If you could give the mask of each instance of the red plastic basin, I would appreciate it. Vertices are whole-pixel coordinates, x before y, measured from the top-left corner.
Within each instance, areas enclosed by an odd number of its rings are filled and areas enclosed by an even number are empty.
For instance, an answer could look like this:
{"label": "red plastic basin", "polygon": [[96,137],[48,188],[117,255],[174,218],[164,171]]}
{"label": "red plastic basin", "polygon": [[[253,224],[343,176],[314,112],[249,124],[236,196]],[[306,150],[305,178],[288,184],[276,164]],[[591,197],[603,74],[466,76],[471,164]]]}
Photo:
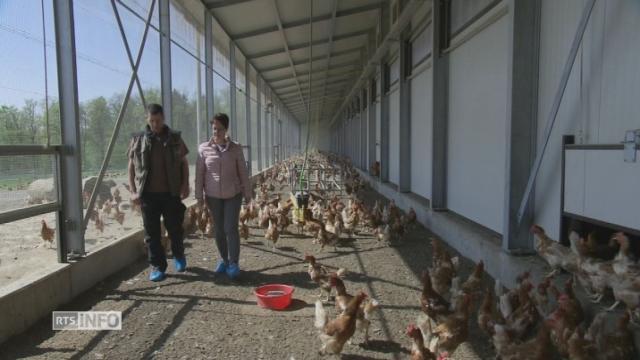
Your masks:
{"label": "red plastic basin", "polygon": [[277,310],[281,310],[286,308],[290,305],[294,288],[291,286],[279,284],[270,284],[255,288],[254,293],[257,299],[257,303],[260,307]]}

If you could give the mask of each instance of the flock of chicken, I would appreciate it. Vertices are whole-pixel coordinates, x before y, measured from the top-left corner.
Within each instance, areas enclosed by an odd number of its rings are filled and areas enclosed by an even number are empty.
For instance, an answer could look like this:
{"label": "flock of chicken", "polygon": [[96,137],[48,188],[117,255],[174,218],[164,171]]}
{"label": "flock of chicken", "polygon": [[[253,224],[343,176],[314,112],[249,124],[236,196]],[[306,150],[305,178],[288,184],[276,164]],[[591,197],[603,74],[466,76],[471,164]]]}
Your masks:
{"label": "flock of chicken", "polygon": [[[511,290],[505,290],[498,280],[493,290],[481,288],[484,265],[482,261],[475,265],[475,269],[462,284],[458,276],[458,258],[449,255],[438,239],[432,239],[433,256],[431,268],[422,273],[423,291],[421,297],[421,309],[424,315],[419,317],[416,324],[409,325],[406,332],[413,340],[412,359],[440,359],[446,357],[468,338],[470,317],[474,300],[481,300],[477,315],[477,325],[492,341],[498,357],[503,360],[518,359],[544,360],[554,358],[555,353],[571,360],[610,360],[637,359],[632,332],[629,328],[630,321],[638,309],[637,304],[629,300],[638,301],[640,288],[628,284],[640,281],[633,271],[637,269],[628,252],[628,238],[622,234],[616,234],[613,239],[620,244],[619,251],[613,260],[605,261],[592,258],[587,256],[594,243],[579,238],[576,233],[572,234],[574,249],[580,250],[573,256],[564,252],[562,245],[549,239],[538,225],[531,229],[537,238],[536,249],[552,266],[575,271],[575,278],[589,290],[600,289],[592,297],[596,302],[602,298],[602,277],[606,278],[617,300],[628,305],[628,311],[620,315],[614,327],[606,323],[606,312],[599,312],[588,325],[581,301],[575,296],[573,279],[569,279],[561,292],[552,283],[555,271],[547,275],[541,283],[535,285],[527,272],[517,277],[518,286]],[[629,294],[632,288],[636,290],[634,297]],[[598,271],[590,271],[597,264]],[[601,268],[609,269],[603,275]]]}
{"label": "flock of chicken", "polygon": [[568,248],[549,238],[541,227],[533,226],[531,231],[536,235],[536,251],[553,269],[551,276],[561,269],[571,273],[593,302],[598,303],[611,291],[616,302],[607,310],[613,310],[622,302],[626,307],[634,322],[640,317],[640,265],[630,250],[630,238],[623,233],[615,233],[605,245],[600,242],[595,232],[588,233],[586,239],[573,230],[569,235],[570,247]]}
{"label": "flock of chicken", "polygon": [[[412,340],[411,359],[445,359],[469,338],[469,326],[475,305],[479,303],[476,320],[479,327],[492,342],[498,357],[505,360],[518,359],[546,360],[558,355],[571,360],[630,359],[637,358],[633,335],[629,325],[638,313],[640,297],[640,267],[629,252],[629,239],[623,234],[615,234],[609,246],[613,259],[598,259],[604,252],[592,234],[585,240],[572,232],[572,247],[568,249],[547,237],[539,226],[533,226],[532,231],[536,236],[536,250],[555,269],[538,284],[534,284],[529,273],[520,274],[515,289],[507,290],[497,281],[493,289],[483,289],[484,262],[480,261],[466,279],[459,277],[459,259],[450,255],[440,240],[433,238],[430,243],[433,249],[431,266],[421,276],[423,289],[420,299],[420,307],[423,314],[407,327],[406,333]],[[330,322],[321,300],[316,302],[315,326],[319,331],[323,352],[339,354],[358,328],[364,333],[364,342],[368,341],[368,329],[371,317],[380,303],[361,292],[354,296],[347,294],[343,280],[345,269],[330,269],[319,264],[313,255],[306,254],[311,279],[318,284],[326,300],[330,299],[331,289],[336,288],[335,305],[340,314]],[[332,199],[326,207],[319,201],[313,203],[309,222],[321,225],[310,229],[317,229],[317,243],[329,245],[322,233],[340,234],[347,222],[362,226],[362,231],[371,230],[378,239],[391,243],[399,241],[416,220],[413,208],[404,216],[392,201],[382,210],[377,202],[371,210],[355,197],[357,191],[349,192],[348,205],[343,207],[338,199]],[[600,301],[607,289],[612,289],[616,302],[609,310],[614,309],[619,302],[626,304],[628,311],[620,315],[613,326],[606,321],[607,312],[600,312],[589,324],[583,306],[573,290],[576,282],[582,285],[594,301]],[[561,292],[552,282],[559,268],[570,271],[576,280],[568,279]],[[344,180],[346,185],[361,181],[346,163],[341,163],[347,175]]]}
{"label": "flock of chicken", "polygon": [[[585,239],[573,231],[570,236],[571,247],[567,248],[547,236],[541,227],[533,226],[531,230],[536,238],[535,248],[539,255],[554,269],[536,286],[528,273],[520,274],[516,288],[506,291],[498,281],[493,289],[483,289],[484,262],[477,263],[473,271],[463,282],[459,274],[459,258],[451,256],[439,239],[431,238],[432,254],[431,266],[421,276],[423,290],[420,296],[421,315],[407,327],[406,334],[412,340],[411,359],[445,359],[467,340],[474,304],[479,304],[476,323],[492,342],[499,359],[540,360],[553,358],[556,353],[571,360],[612,360],[635,359],[636,351],[629,324],[640,316],[640,266],[629,251],[629,238],[621,233],[615,234],[607,245],[599,245],[592,233]],[[391,245],[400,241],[416,224],[416,213],[412,208],[405,214],[391,201],[383,207],[377,202],[370,208],[357,196],[367,184],[346,160],[330,155],[313,154],[310,161],[320,167],[340,166],[341,180],[347,194],[346,203],[338,195],[324,199],[320,179],[302,216],[292,216],[293,199],[282,200],[278,192],[282,192],[290,180],[290,169],[299,159],[291,159],[276,165],[255,179],[256,199],[241,207],[239,219],[239,232],[242,239],[248,239],[250,226],[265,229],[264,238],[275,248],[282,233],[312,237],[320,252],[329,247],[336,251],[341,242],[351,241],[355,234],[372,233],[378,241]],[[315,305],[315,326],[322,344],[321,352],[339,355],[358,329],[363,333],[364,343],[368,342],[371,318],[381,304],[375,299],[370,299],[363,290],[354,295],[348,293],[344,281],[346,270],[321,265],[312,254],[304,256],[310,278],[321,290],[320,298]],[[612,327],[605,320],[605,312],[598,313],[588,326],[583,308],[574,291],[575,283],[580,283],[593,302],[599,302],[611,291],[616,302],[607,310],[612,310],[621,302],[628,308]],[[186,212],[183,225],[186,236],[199,231],[203,237],[212,235],[214,225],[207,206],[193,206]],[[104,203],[100,213],[96,212],[93,218],[97,228],[101,229],[103,216],[111,216],[122,225],[124,213],[118,193],[114,193],[114,199]],[[562,292],[551,281],[561,268],[574,276],[565,283]],[[337,316],[331,320],[323,304],[331,300],[332,289]],[[52,242],[54,232],[42,220],[42,239]],[[163,228],[163,247],[170,250],[169,239]]]}
{"label": "flock of chicken", "polygon": [[[384,207],[377,203],[369,209],[357,195],[367,185],[352,167],[338,159],[313,154],[310,161],[314,166],[329,168],[338,164],[341,169],[341,182],[347,195],[346,203],[337,195],[326,199],[321,195],[327,186],[322,181],[337,181],[331,176],[317,179],[308,205],[301,216],[293,216],[294,202],[289,198],[282,200],[278,192],[283,190],[290,181],[290,170],[299,159],[292,159],[276,165],[255,179],[256,199],[241,207],[239,219],[239,232],[242,239],[248,239],[250,226],[264,229],[264,239],[276,249],[281,234],[302,235],[312,238],[320,252],[329,247],[337,251],[342,242],[352,241],[354,235],[372,232],[380,242],[391,245],[401,240],[402,236],[416,224],[416,213],[412,209],[405,215],[392,201]],[[354,335],[357,330],[362,331],[365,343],[369,341],[369,328],[372,317],[381,304],[376,300],[368,298],[364,292],[353,295],[348,292],[343,279],[347,270],[330,268],[317,262],[315,256],[307,253],[303,259],[308,265],[308,273],[312,281],[318,285],[324,298],[316,303],[316,317],[315,326],[318,331],[323,353],[340,354],[344,346]],[[211,224],[211,219],[205,207],[191,207],[185,218],[185,232],[189,234],[195,232],[197,226],[205,234],[210,233],[205,224]],[[338,315],[331,321],[323,303],[330,301],[333,288],[335,292],[333,299]]]}
{"label": "flock of chicken", "polygon": [[[110,218],[123,225],[125,218],[125,211],[132,209],[140,213],[141,211],[139,206],[135,206],[129,202],[124,202],[119,191],[116,187],[111,194],[111,199],[107,199],[103,201],[98,211],[92,211],[90,217],[94,224],[96,229],[101,233],[104,233],[105,223],[105,218]],[[50,249],[55,239],[55,229],[50,227],[43,218],[41,221],[41,237],[44,242],[48,244]],[[88,193],[84,195],[88,198]]]}
{"label": "flock of chicken", "polygon": [[[477,264],[472,274],[461,284],[457,275],[458,259],[447,254],[439,240],[432,239],[433,255],[431,268],[422,274],[423,289],[420,307],[425,314],[407,328],[407,333],[413,340],[412,359],[433,359],[445,357],[467,339],[469,332],[470,304],[483,293],[477,316],[478,326],[492,341],[498,357],[503,360],[524,359],[540,360],[553,358],[556,353],[571,360],[620,360],[637,358],[633,334],[629,327],[631,320],[637,315],[640,296],[639,266],[630,255],[628,237],[620,233],[614,235],[611,243],[619,244],[615,257],[609,261],[594,257],[604,253],[593,238],[585,240],[573,231],[571,235],[571,250],[548,238],[541,227],[533,225],[532,230],[536,237],[536,250],[554,269],[541,283],[534,285],[528,272],[518,276],[518,286],[508,292],[497,281],[494,290],[480,288],[484,266],[482,261]],[[599,312],[588,325],[582,304],[575,294],[573,277],[582,285],[595,303],[602,299],[607,288],[612,290],[617,303],[606,310],[613,310],[621,301],[627,305],[627,310],[617,320],[615,326],[607,326],[606,311]],[[563,291],[559,291],[552,283],[553,278],[560,268],[571,272],[574,276],[565,283]]]}

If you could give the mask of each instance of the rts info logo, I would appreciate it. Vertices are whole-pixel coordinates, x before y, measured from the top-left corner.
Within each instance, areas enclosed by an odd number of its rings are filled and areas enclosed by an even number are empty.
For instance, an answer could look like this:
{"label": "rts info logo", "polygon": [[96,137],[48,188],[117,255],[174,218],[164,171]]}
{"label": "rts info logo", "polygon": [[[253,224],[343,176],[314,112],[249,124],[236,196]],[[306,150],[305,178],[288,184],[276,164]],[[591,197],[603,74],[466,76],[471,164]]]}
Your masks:
{"label": "rts info logo", "polygon": [[121,311],[54,311],[52,314],[52,330],[122,330],[122,316]]}

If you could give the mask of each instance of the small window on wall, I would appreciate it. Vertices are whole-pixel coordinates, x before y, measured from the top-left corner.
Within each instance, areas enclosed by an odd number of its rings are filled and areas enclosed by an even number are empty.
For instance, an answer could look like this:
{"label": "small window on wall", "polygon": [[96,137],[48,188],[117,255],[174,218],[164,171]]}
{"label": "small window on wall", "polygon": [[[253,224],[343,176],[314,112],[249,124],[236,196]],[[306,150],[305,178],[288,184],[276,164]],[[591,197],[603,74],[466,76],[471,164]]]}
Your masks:
{"label": "small window on wall", "polygon": [[449,31],[447,32],[450,39],[457,35],[500,2],[502,0],[449,0],[444,2],[445,6],[449,6],[446,12],[448,16]]}
{"label": "small window on wall", "polygon": [[404,51],[405,54],[404,59],[405,62],[404,67],[404,72],[403,77],[406,78],[410,77],[412,73],[413,66],[412,57],[412,45],[410,41],[409,40],[405,40],[405,44]]}
{"label": "small window on wall", "polygon": [[383,68],[383,73],[382,75],[384,80],[383,85],[384,87],[382,93],[385,94],[389,91],[390,87],[391,80],[390,73],[390,66],[389,64],[385,64]]}
{"label": "small window on wall", "polygon": [[389,68],[389,85],[392,86],[399,80],[400,76],[400,66],[399,57],[397,57],[390,63]]}
{"label": "small window on wall", "polygon": [[413,39],[411,46],[411,63],[414,68],[421,64],[429,57],[431,53],[432,43],[432,29],[431,25],[427,25],[424,29],[422,29],[418,35]]}
{"label": "small window on wall", "polygon": [[377,92],[377,84],[376,79],[372,79],[370,84],[370,95],[371,93],[370,99],[369,99],[372,104],[376,102],[376,99],[378,95]]}

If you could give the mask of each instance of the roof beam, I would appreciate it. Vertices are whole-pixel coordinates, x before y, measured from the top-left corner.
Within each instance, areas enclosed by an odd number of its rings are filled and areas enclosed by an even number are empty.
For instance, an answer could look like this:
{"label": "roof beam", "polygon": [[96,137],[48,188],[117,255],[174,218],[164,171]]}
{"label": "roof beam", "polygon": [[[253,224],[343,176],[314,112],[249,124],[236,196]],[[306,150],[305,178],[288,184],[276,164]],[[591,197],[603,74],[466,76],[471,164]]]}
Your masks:
{"label": "roof beam", "polygon": [[[382,0],[371,4],[344,10],[336,12],[335,17],[343,17],[379,9],[387,0]],[[278,31],[280,27],[276,26],[268,26],[263,28],[250,31],[244,33],[236,34],[231,37],[233,41],[261,35]],[[296,27],[307,25],[309,24],[309,19],[303,19],[281,24],[283,30]],[[311,19],[313,23],[332,19],[333,14],[325,14],[316,16]]]}
{"label": "roof beam", "polygon": [[[329,95],[341,93],[349,88],[345,84],[336,84],[332,85],[328,85]],[[295,97],[292,97],[288,95],[280,100],[288,104],[292,104],[291,103],[296,101]],[[316,87],[312,89],[312,97],[316,96],[320,98],[321,92],[321,88]],[[303,96],[308,97],[308,91],[303,94]],[[326,93],[322,96],[328,96]]]}
{"label": "roof beam", "polygon": [[[329,69],[331,70],[338,69],[355,66],[358,67],[362,63],[359,61],[351,61],[347,62],[339,63]],[[275,83],[281,81],[288,80],[293,78],[293,74],[289,74],[280,77],[268,79],[266,78],[264,79],[270,83]],[[312,75],[326,72],[328,70],[324,69],[320,70],[312,71]],[[309,74],[309,71],[303,73],[298,73],[298,76],[304,76]]]}
{"label": "roof beam", "polygon": [[[345,75],[349,75],[356,74],[359,72],[359,68],[358,70],[351,71],[347,73],[341,74],[337,74],[329,77],[331,80],[335,79],[343,81],[345,81],[349,80],[349,78],[345,78]],[[276,91],[281,91],[287,89],[292,88],[296,86],[296,84],[288,84],[278,87],[274,87],[272,86],[271,88]],[[321,83],[324,79],[325,78],[317,78],[319,79],[315,79],[311,80],[311,84],[317,84]],[[298,81],[301,85],[305,84],[309,84],[309,80],[305,79],[304,81]],[[283,94],[282,92],[278,94]]]}
{"label": "roof beam", "polygon": [[[328,105],[329,104],[337,106],[342,98],[330,98],[324,99],[319,96],[315,96],[311,101],[311,109],[315,106],[321,105],[321,107],[328,107],[326,108],[333,107]],[[287,103],[286,105],[288,109],[293,110],[307,110],[301,103],[297,103],[293,102],[294,103]],[[346,90],[340,93],[345,95]],[[326,101],[324,105],[321,104],[322,101]]]}
{"label": "roof beam", "polygon": [[[296,105],[291,105],[289,108],[296,112],[304,112],[307,110],[300,107],[302,106]],[[318,99],[317,101],[313,103],[311,107],[312,109],[316,108],[325,107],[326,105],[321,104],[322,100]],[[340,100],[336,99],[337,100],[325,101],[325,104],[330,104],[336,106],[338,106]]]}
{"label": "roof beam", "polygon": [[281,19],[278,7],[277,0],[271,0],[275,13],[277,26],[283,42],[289,62],[291,68],[295,77],[295,81],[296,81],[301,102],[305,104],[305,100],[302,94],[301,86],[296,74],[296,71],[288,44],[286,36]]}
{"label": "roof beam", "polygon": [[[325,95],[321,97],[322,96],[313,96],[311,103],[312,104],[318,99],[322,98],[329,99],[336,99],[338,100],[343,98],[337,93],[335,94]],[[299,106],[303,106],[298,102],[292,102],[296,100],[294,99],[287,99],[287,101],[282,100],[286,105]],[[316,92],[311,95],[313,95],[318,94],[317,90]]]}
{"label": "roof beam", "polygon": [[334,6],[333,13],[334,11],[334,16],[331,21],[330,32],[330,40],[328,46],[327,57],[325,67],[325,74],[323,84],[324,82],[321,99],[322,100],[320,108],[324,108],[324,101],[327,89],[327,81],[328,81],[331,62],[331,53],[333,50],[333,35],[335,27],[335,19],[336,21],[335,15],[337,7],[337,0],[334,0]]}
{"label": "roof beam", "polygon": [[[327,81],[327,85],[331,85],[333,87],[337,85],[341,86],[345,86],[349,82],[353,81],[353,77],[351,78],[335,80],[328,82]],[[289,90],[281,93],[276,94],[280,97],[285,96],[285,98],[289,95],[294,93],[293,91]],[[312,89],[317,89],[321,87],[317,85],[312,85]],[[308,93],[308,90],[304,92],[304,93]],[[321,80],[320,82],[317,83],[321,83]]]}
{"label": "roof beam", "polygon": [[[306,108],[304,108],[299,105],[293,105],[289,108],[293,111],[299,111],[306,110]],[[316,105],[323,104],[321,103],[325,100],[323,99],[318,98],[318,99],[311,102],[310,104],[312,105]],[[331,103],[334,101],[338,102],[341,99],[336,99],[332,99],[329,101],[324,102],[326,103]]]}
{"label": "roof beam", "polygon": [[[297,109],[290,112],[297,114],[302,114],[306,111],[301,109]],[[320,105],[318,104],[314,104],[316,105],[312,106],[312,110],[314,109],[318,109]],[[322,116],[324,116],[323,114]]]}
{"label": "roof beam", "polygon": [[[357,70],[348,73],[331,76],[327,79],[328,83],[332,85],[340,83],[346,83],[350,81],[354,76],[358,74]],[[310,85],[315,87],[320,86],[325,79],[324,78],[320,79],[314,79]],[[291,92],[290,88],[291,89],[295,89],[291,86],[289,86],[286,91],[279,93],[282,94],[286,94]],[[300,82],[300,85],[305,86],[309,86],[309,82],[308,80],[304,82]],[[282,90],[284,89],[279,89]]]}
{"label": "roof beam", "polygon": [[[288,63],[284,64],[275,65],[270,67],[265,67],[258,70],[263,74],[267,72],[284,69],[289,67]],[[331,53],[332,57],[336,57],[344,55],[361,51],[362,47],[358,47],[349,49],[346,50],[333,52]],[[297,61],[293,61],[295,66],[306,64],[312,61],[316,61],[325,59],[327,55],[314,56],[312,60],[308,58],[303,60]]]}
{"label": "roof beam", "polygon": [[[246,55],[248,59],[253,59],[275,55],[286,52],[286,50],[283,46],[282,48],[272,49],[263,51],[258,53]],[[370,31],[370,29],[364,29],[366,30],[361,30],[343,34],[338,36],[337,40],[334,36],[334,41],[347,39],[359,36],[367,35]],[[289,50],[291,51],[303,49],[308,47],[310,43],[303,43],[289,46]],[[328,38],[312,41],[312,46],[321,45],[329,42],[331,40]]]}
{"label": "roof beam", "polygon": [[234,5],[246,2],[252,1],[254,0],[203,0],[204,3],[206,7],[210,10]]}
{"label": "roof beam", "polygon": [[[349,81],[341,81],[337,82],[334,82],[326,85],[332,90],[339,90],[346,87],[347,82]],[[295,99],[294,93],[288,92],[289,93],[284,93],[280,96],[279,96],[282,101],[290,101]],[[316,87],[312,87],[312,94],[317,94],[322,87],[318,86],[314,86]],[[307,96],[308,94],[308,90],[303,92],[303,96]]]}
{"label": "roof beam", "polygon": [[[357,69],[338,74],[329,75],[327,80],[331,80],[330,83],[334,83],[338,81],[348,81],[353,75],[357,73],[360,69]],[[273,88],[276,93],[283,93],[288,91],[295,86],[288,83],[288,85],[277,88]],[[320,77],[312,79],[311,82],[314,86],[324,81],[326,76]],[[304,79],[304,81],[300,81],[301,84],[309,84],[309,79]]]}
{"label": "roof beam", "polygon": [[[321,96],[318,96],[311,100],[311,108],[318,107],[322,107],[327,106],[326,104],[330,104],[339,103],[335,105],[339,105],[340,99],[332,98],[328,100],[320,97]],[[289,103],[291,104],[287,104],[287,105],[289,109],[298,110],[302,110],[303,106],[299,103]],[[325,102],[325,105],[322,104],[323,100]]]}

